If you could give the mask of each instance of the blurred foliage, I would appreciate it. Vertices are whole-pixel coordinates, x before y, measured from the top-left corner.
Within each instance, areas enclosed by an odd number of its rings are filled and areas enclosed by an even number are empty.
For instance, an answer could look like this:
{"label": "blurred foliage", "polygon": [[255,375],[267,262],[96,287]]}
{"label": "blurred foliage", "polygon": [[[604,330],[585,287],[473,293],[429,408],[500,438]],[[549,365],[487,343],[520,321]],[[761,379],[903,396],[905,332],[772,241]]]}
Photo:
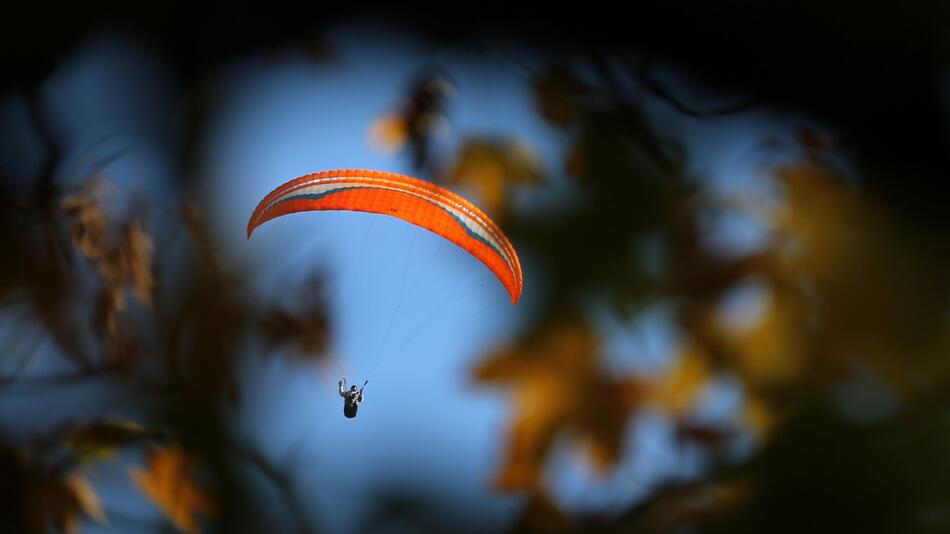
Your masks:
{"label": "blurred foliage", "polygon": [[638,382],[631,380],[617,380],[602,372],[597,365],[597,339],[589,325],[580,317],[567,317],[553,320],[516,347],[496,353],[475,372],[480,382],[506,385],[513,388],[516,414],[504,463],[496,483],[505,490],[543,490],[543,462],[551,449],[555,438],[563,432],[587,447],[592,463],[603,471],[610,467],[621,457],[623,429],[639,396]]}
{"label": "blurred foliage", "polygon": [[60,425],[37,437],[25,448],[4,444],[0,456],[0,468],[4,474],[2,490],[5,525],[11,532],[44,533],[51,526],[59,531],[68,533],[79,532],[82,518],[86,517],[104,525],[109,525],[108,515],[96,491],[87,478],[90,465],[110,456],[117,448],[143,442],[162,440],[167,437],[165,432],[146,429],[136,423],[104,419],[86,424],[69,423]]}
{"label": "blurred foliage", "polygon": [[110,188],[106,179],[95,179],[85,182],[81,191],[64,197],[60,204],[65,216],[66,231],[77,251],[95,264],[103,283],[96,301],[95,330],[102,336],[103,351],[109,361],[122,364],[127,356],[119,328],[117,313],[126,309],[125,290],[130,285],[141,304],[151,305],[155,284],[152,265],[152,241],[139,222],[133,220],[110,224],[105,203]]}
{"label": "blurred foliage", "polygon": [[379,147],[385,150],[394,152],[406,147],[410,153],[413,167],[419,171],[424,171],[434,164],[431,153],[434,136],[447,127],[446,111],[449,99],[454,95],[454,87],[445,74],[426,69],[419,73],[410,86],[404,102],[396,110],[377,119],[372,126],[370,132],[370,140]]}
{"label": "blurred foliage", "polygon": [[[438,151],[432,138],[448,121],[453,85],[444,72],[422,69],[394,109],[369,126],[371,140],[390,151],[405,151],[420,174],[472,192],[503,225],[535,272],[525,273],[534,312],[514,340],[499,344],[472,372],[476,383],[511,391],[511,419],[493,487],[526,496],[513,531],[600,532],[945,532],[950,530],[950,467],[947,463],[950,405],[950,223],[940,185],[950,173],[947,155],[945,7],[923,3],[860,10],[868,20],[857,21],[853,6],[805,2],[779,15],[741,4],[677,5],[616,19],[598,11],[595,35],[545,31],[533,17],[515,21],[513,35],[542,55],[544,66],[518,71],[533,92],[537,113],[565,142],[560,170],[542,169],[530,146],[507,135],[465,138],[451,154]],[[278,489],[298,530],[312,531],[287,472],[234,436],[227,417],[242,401],[235,375],[247,340],[263,340],[267,348],[290,343],[302,354],[323,358],[331,331],[318,272],[299,302],[262,303],[220,259],[191,192],[202,180],[196,158],[213,99],[211,73],[237,55],[295,45],[318,62],[334,56],[316,34],[336,12],[311,20],[293,15],[270,20],[236,14],[226,23],[151,4],[142,18],[102,3],[71,16],[41,17],[44,40],[8,21],[3,49],[12,57],[1,84],[25,94],[31,125],[44,148],[40,168],[27,190],[0,166],[0,302],[42,325],[67,373],[27,374],[39,350],[6,340],[0,398],[19,387],[58,388],[95,381],[132,390],[152,405],[140,422],[102,418],[53,427],[25,440],[0,427],[0,516],[10,532],[78,532],[84,518],[109,526],[110,515],[84,470],[124,449],[146,451],[144,463],[128,469],[133,484],[180,530],[256,531],[266,527],[266,512],[241,470],[253,466]],[[157,217],[99,175],[83,177],[75,190],[57,185],[67,147],[40,89],[66,54],[103,20],[154,39],[174,69],[185,106],[172,204],[183,206],[177,215]],[[555,497],[548,469],[556,444],[583,450],[595,474],[608,475],[631,454],[627,437],[635,415],[657,411],[674,422],[677,442],[700,448],[704,469],[690,480],[670,479],[615,515],[567,510]],[[825,120],[836,132],[791,123],[789,146],[758,177],[778,192],[775,196],[725,196],[691,168],[690,148],[674,138],[650,110],[658,107],[693,121],[755,109]],[[669,305],[678,340],[660,374],[609,371],[593,309],[623,320],[640,317],[656,304]],[[446,517],[444,496],[395,490],[374,500],[366,525],[396,524],[423,530],[465,530],[462,511]],[[491,16],[480,28],[461,14],[444,21],[428,11],[414,14],[413,27],[440,45],[477,51],[491,31],[512,27]],[[856,420],[834,395],[862,373],[881,379],[880,394],[898,398],[894,413]],[[709,212],[752,219],[768,238],[751,251],[727,255],[710,240]],[[730,422],[706,423],[695,418],[704,391],[718,379],[732,379],[744,398]],[[571,205],[554,207],[545,217],[521,212],[513,198],[562,178],[573,189]],[[732,323],[724,302],[750,281],[761,287],[762,309],[749,322]],[[743,97],[724,106],[685,101],[692,85]],[[167,269],[165,233],[185,241],[180,270]],[[674,65],[692,77],[674,82],[658,65]],[[754,447],[745,455],[728,452],[734,443],[751,436]],[[587,15],[570,13],[561,28],[582,28]],[[576,51],[573,63],[556,52]]]}
{"label": "blurred foliage", "polygon": [[471,190],[479,201],[479,206],[499,224],[503,223],[505,214],[509,210],[510,190],[520,184],[539,184],[543,179],[539,161],[528,146],[513,140],[484,139],[475,137],[467,139],[458,150],[457,160],[452,171],[443,181],[449,184]]}
{"label": "blurred foliage", "polygon": [[137,487],[151,499],[168,517],[172,523],[182,531],[188,533],[199,532],[198,515],[212,515],[216,513],[216,507],[211,497],[193,482],[194,461],[179,447],[166,448],[149,452],[146,469],[134,469],[129,473]]}

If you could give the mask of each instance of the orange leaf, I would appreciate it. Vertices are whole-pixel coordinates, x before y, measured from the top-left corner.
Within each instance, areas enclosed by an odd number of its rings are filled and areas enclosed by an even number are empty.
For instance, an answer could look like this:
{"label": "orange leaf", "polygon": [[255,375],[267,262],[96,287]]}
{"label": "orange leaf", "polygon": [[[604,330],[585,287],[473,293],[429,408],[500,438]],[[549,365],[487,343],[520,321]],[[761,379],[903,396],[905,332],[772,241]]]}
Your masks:
{"label": "orange leaf", "polygon": [[190,534],[200,532],[198,514],[213,515],[217,510],[212,497],[194,483],[193,479],[194,461],[180,447],[174,446],[169,448],[152,450],[148,456],[146,469],[134,468],[130,470],[130,476],[136,485],[171,521],[180,530]]}
{"label": "orange leaf", "polygon": [[629,413],[639,395],[639,385],[631,381],[612,379],[601,372],[597,355],[599,343],[590,326],[581,319],[563,319],[552,322],[511,349],[499,351],[476,371],[476,379],[482,382],[509,385],[515,389],[515,414],[512,422],[505,462],[497,476],[496,483],[500,488],[508,490],[539,489],[542,469],[550,448],[559,435],[566,435],[585,447],[593,466],[602,471],[614,465],[621,455],[624,430]]}
{"label": "orange leaf", "polygon": [[71,475],[65,482],[66,487],[70,489],[77,502],[79,507],[86,516],[91,518],[101,524],[108,524],[108,520],[102,507],[97,494],[85,478],[78,475]]}
{"label": "orange leaf", "polygon": [[707,354],[697,344],[688,344],[679,350],[679,357],[673,368],[665,375],[650,386],[651,397],[659,406],[671,414],[677,416],[682,415],[693,407],[697,395],[700,390],[710,379],[712,371]]}
{"label": "orange leaf", "polygon": [[369,138],[371,143],[375,146],[386,152],[395,152],[402,148],[408,137],[408,128],[402,117],[394,114],[387,114],[375,120],[370,127]]}
{"label": "orange leaf", "polygon": [[36,518],[34,532],[46,531],[38,526],[48,521],[60,531],[69,534],[78,533],[82,514],[102,524],[109,524],[96,493],[88,482],[79,475],[71,475],[64,479],[46,476],[41,476],[31,493],[31,502]]}
{"label": "orange leaf", "polygon": [[539,161],[530,147],[516,141],[510,140],[486,139],[474,138],[466,141],[459,151],[459,155],[452,173],[447,178],[448,182],[462,185],[473,189],[479,197],[479,204],[486,212],[495,217],[499,217],[503,212],[507,202],[508,188],[514,184],[531,184],[540,182],[542,178]]}

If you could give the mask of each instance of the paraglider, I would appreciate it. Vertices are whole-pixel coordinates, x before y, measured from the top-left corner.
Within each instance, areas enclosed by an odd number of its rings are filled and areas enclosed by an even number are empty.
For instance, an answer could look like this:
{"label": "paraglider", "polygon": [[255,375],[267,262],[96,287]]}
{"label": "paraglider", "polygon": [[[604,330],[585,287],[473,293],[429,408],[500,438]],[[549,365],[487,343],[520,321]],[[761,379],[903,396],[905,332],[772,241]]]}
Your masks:
{"label": "paraglider", "polygon": [[344,415],[348,418],[355,418],[358,410],[359,405],[363,400],[363,390],[368,383],[368,380],[364,382],[363,386],[358,389],[356,385],[352,385],[349,390],[346,390],[346,380],[344,376],[338,383],[339,391],[339,395],[344,398]]}
{"label": "paraglider", "polygon": [[[516,304],[522,294],[523,280],[519,259],[509,240],[494,222],[482,211],[460,196],[438,185],[407,176],[381,171],[347,169],[326,171],[306,175],[287,182],[275,189],[261,200],[248,221],[247,228],[248,240],[256,228],[268,220],[287,214],[308,211],[331,211],[338,210],[367,212],[395,217],[430,231],[460,246],[490,269],[509,293],[512,304]],[[352,385],[347,391],[345,378],[339,381],[339,394],[344,400],[344,416],[355,419],[359,405],[363,400],[363,389]]]}
{"label": "paraglider", "polygon": [[438,185],[407,176],[381,171],[348,169],[324,171],[299,177],[278,187],[262,199],[248,221],[247,230],[248,239],[258,226],[271,219],[287,214],[306,211],[348,210],[382,214],[398,218],[430,231],[460,246],[490,269],[508,291],[512,304],[517,303],[522,291],[523,283],[521,267],[517,254],[506,236],[486,214],[462,197]]}

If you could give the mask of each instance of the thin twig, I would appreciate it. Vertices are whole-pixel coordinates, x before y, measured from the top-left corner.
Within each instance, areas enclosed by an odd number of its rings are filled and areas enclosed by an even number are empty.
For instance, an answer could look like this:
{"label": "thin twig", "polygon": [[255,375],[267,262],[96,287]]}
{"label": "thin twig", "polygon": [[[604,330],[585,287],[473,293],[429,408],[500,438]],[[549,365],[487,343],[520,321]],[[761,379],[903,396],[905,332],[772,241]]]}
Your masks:
{"label": "thin twig", "polygon": [[684,115],[696,118],[707,118],[735,114],[751,110],[761,105],[757,100],[752,100],[725,105],[720,107],[702,110],[686,104],[681,98],[675,95],[673,90],[659,79],[647,72],[650,62],[642,62],[639,66],[633,69],[633,75],[646,91],[665,102]]}

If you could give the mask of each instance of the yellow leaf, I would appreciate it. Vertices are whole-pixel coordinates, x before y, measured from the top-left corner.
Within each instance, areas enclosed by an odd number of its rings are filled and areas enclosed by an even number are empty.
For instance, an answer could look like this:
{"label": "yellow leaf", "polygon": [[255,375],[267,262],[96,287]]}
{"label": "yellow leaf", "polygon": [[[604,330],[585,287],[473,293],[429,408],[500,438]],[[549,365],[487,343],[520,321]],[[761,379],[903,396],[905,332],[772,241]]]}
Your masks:
{"label": "yellow leaf", "polygon": [[86,516],[91,518],[101,524],[108,525],[108,519],[102,507],[97,494],[85,478],[78,475],[72,475],[66,480],[65,484],[72,492],[78,502],[79,507]]}
{"label": "yellow leaf", "polygon": [[698,392],[710,379],[712,371],[707,354],[697,344],[689,343],[680,348],[677,361],[670,371],[649,386],[651,399],[663,409],[672,415],[678,416],[683,414],[693,407]]}
{"label": "yellow leaf", "polygon": [[778,268],[772,275],[774,301],[764,318],[765,324],[755,335],[744,340],[744,367],[758,376],[774,381],[784,373],[786,380],[806,371],[812,382],[843,374],[852,360],[859,357],[902,391],[930,380],[942,357],[929,349],[945,327],[946,294],[950,293],[950,277],[946,276],[945,236],[927,235],[926,231],[906,226],[830,170],[812,163],[782,167],[777,173],[786,201],[775,217],[776,240],[773,252]]}
{"label": "yellow leaf", "polygon": [[768,407],[763,400],[755,396],[749,396],[744,403],[741,420],[745,425],[753,431],[758,438],[763,439],[768,436],[775,427],[777,423],[777,417],[773,410]]}
{"label": "yellow leaf", "polygon": [[31,497],[30,501],[36,521],[36,532],[46,531],[38,526],[48,521],[60,531],[69,534],[75,534],[79,531],[81,516],[84,515],[102,524],[108,524],[107,518],[102,508],[96,493],[88,482],[79,475],[72,475],[64,479],[41,474],[36,485],[30,491]]}
{"label": "yellow leaf", "polygon": [[65,196],[61,202],[60,207],[66,220],[66,228],[76,249],[95,265],[103,282],[97,301],[95,320],[97,328],[101,328],[103,349],[110,363],[119,363],[124,361],[125,350],[122,333],[119,327],[118,314],[126,308],[125,294],[127,287],[131,286],[140,302],[147,305],[151,303],[155,285],[153,270],[153,248],[151,238],[134,218],[138,214],[131,214],[125,223],[118,224],[110,220],[107,202],[114,192],[114,188],[104,177],[86,181],[78,192]]}
{"label": "yellow leaf", "polygon": [[734,345],[740,371],[746,380],[750,381],[755,387],[772,387],[794,384],[808,366],[809,348],[808,316],[805,304],[797,295],[786,290],[773,290],[765,312],[757,325],[747,331],[735,334],[731,341]]}
{"label": "yellow leaf", "polygon": [[537,490],[540,486],[542,469],[552,444],[559,435],[564,435],[585,448],[594,467],[603,472],[613,466],[621,455],[624,430],[630,412],[639,396],[639,384],[625,380],[612,379],[601,372],[597,354],[599,343],[590,326],[582,319],[561,319],[550,323],[512,348],[499,351],[476,371],[476,379],[482,382],[508,385],[514,389],[514,413],[504,463],[496,479],[497,486],[507,490]]}
{"label": "yellow leaf", "polygon": [[134,468],[130,470],[130,475],[135,484],[171,521],[178,529],[189,534],[200,533],[198,515],[214,515],[217,509],[212,498],[193,481],[195,462],[180,447],[174,446],[169,448],[152,450],[147,457],[147,469]]}
{"label": "yellow leaf", "polygon": [[151,304],[155,281],[152,268],[153,247],[151,239],[138,222],[133,222],[128,227],[126,239],[126,258],[128,275],[138,298],[144,304]]}
{"label": "yellow leaf", "polygon": [[516,141],[473,138],[467,140],[461,148],[454,168],[446,181],[474,189],[480,200],[479,205],[488,213],[494,217],[500,217],[503,213],[508,199],[508,188],[515,184],[532,184],[540,182],[542,178],[539,161],[529,146]]}
{"label": "yellow leaf", "polygon": [[95,178],[85,182],[78,192],[65,196],[59,204],[63,214],[69,219],[66,228],[71,240],[78,251],[91,260],[97,260],[105,255],[109,247],[108,242],[108,222],[104,206],[105,202],[104,197],[112,192],[112,185],[103,178]]}
{"label": "yellow leaf", "polygon": [[369,133],[369,140],[373,145],[386,152],[396,152],[402,148],[406,141],[408,136],[408,129],[406,124],[401,116],[394,114],[388,114],[378,118],[372,123]]}

